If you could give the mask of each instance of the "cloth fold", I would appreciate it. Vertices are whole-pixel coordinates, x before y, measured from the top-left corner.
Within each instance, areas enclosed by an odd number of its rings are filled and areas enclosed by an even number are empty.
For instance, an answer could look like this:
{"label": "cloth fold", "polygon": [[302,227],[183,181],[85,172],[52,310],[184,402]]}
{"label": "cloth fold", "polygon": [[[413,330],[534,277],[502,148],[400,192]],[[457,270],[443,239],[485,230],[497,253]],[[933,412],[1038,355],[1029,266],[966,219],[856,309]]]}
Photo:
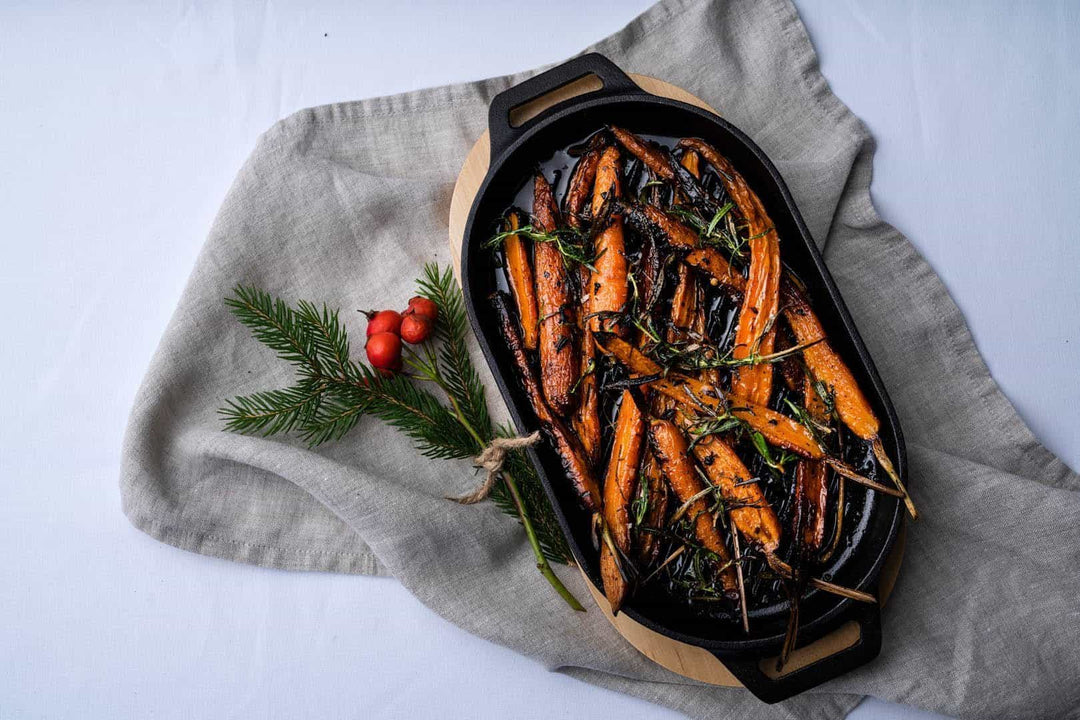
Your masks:
{"label": "cloth fold", "polygon": [[[227,434],[216,411],[228,397],[289,383],[292,373],[230,316],[222,302],[236,283],[256,285],[287,300],[309,299],[341,308],[354,338],[363,337],[362,307],[404,304],[425,261],[450,262],[446,226],[452,187],[468,148],[484,129],[489,99],[526,74],[304,110],[281,121],[262,137],[230,190],[137,397],[125,442],[121,483],[125,513],[140,530],[177,547],[233,560],[286,569],[393,575],[435,612],[471,632],[535,658],[551,668],[700,717],[723,713],[744,718],[843,716],[866,694],[962,717],[1080,717],[1080,478],[1038,443],[992,380],[957,307],[935,274],[906,239],[877,216],[869,195],[874,145],[865,127],[829,90],[796,9],[786,0],[665,0],[595,47],[625,69],[661,78],[696,93],[751,136],[776,163],[821,248],[897,407],[908,443],[913,493],[924,518],[910,527],[901,575],[885,613],[882,656],[867,666],[778,706],[764,707],[744,690],[707,687],[669,673],[635,652],[597,612],[573,613],[536,573],[521,529],[488,503],[465,507],[444,500],[476,486],[475,467],[423,459],[397,432],[367,419],[344,440],[312,451],[296,440]],[[579,599],[588,594],[574,570],[559,571]],[[485,370],[492,405],[502,405]]]}

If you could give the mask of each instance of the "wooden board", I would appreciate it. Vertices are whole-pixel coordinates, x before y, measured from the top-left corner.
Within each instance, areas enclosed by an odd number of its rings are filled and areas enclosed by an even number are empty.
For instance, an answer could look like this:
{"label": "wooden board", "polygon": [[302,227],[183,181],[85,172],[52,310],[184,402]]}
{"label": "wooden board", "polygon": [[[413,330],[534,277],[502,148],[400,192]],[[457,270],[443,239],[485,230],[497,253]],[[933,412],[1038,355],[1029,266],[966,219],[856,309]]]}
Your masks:
{"label": "wooden board", "polygon": [[[699,647],[672,640],[645,627],[622,614],[615,616],[602,593],[582,571],[583,577],[598,608],[624,638],[647,657],[669,670],[685,677],[709,684],[731,687],[741,686],[737,679],[709,652]],[[457,180],[451,200],[449,222],[449,241],[453,265],[460,279],[460,257],[465,227],[474,198],[488,170],[490,149],[488,132],[484,131],[470,150]],[[762,670],[773,677],[794,671],[853,645],[860,637],[857,623],[849,622],[827,636],[794,651],[783,673],[775,673],[775,657],[762,662]],[[597,87],[586,80],[566,86],[524,106],[515,112],[514,121],[522,122],[557,103]],[[632,79],[646,91],[694,105],[719,115],[715,109],[683,89],[652,77],[632,74]],[[902,560],[906,525],[902,527],[896,543],[882,571],[879,586],[879,601],[883,606],[894,585]]]}

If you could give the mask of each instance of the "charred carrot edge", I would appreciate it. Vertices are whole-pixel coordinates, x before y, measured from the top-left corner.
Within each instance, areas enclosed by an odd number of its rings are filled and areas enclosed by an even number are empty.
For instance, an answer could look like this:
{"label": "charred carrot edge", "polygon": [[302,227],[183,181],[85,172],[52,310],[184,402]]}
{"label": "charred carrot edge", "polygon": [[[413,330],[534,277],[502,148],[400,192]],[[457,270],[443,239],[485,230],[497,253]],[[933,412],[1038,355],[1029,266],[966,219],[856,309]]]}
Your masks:
{"label": "charred carrot edge", "polygon": [[[736,527],[748,542],[768,553],[774,553],[779,546],[781,537],[781,528],[779,520],[758,484],[750,481],[753,476],[727,443],[715,436],[703,436],[693,445],[693,452],[710,481],[720,489],[721,494],[730,507],[730,512]],[[677,413],[677,421],[689,430],[693,423],[683,413]]]}
{"label": "charred carrot edge", "polygon": [[[663,474],[653,452],[647,447],[645,457],[642,467],[641,477],[646,482],[647,508],[642,523],[642,527],[655,529],[659,528],[667,514],[668,495]],[[656,534],[649,532],[639,532],[637,536],[638,558],[644,568],[654,562],[659,551],[659,540]],[[657,406],[654,398],[654,412]]]}
{"label": "charred carrot edge", "polygon": [[492,299],[500,329],[512,358],[518,375],[542,430],[551,438],[560,457],[567,476],[572,483],[584,507],[593,511],[600,509],[601,497],[600,489],[579,445],[562,423],[551,411],[544,399],[540,385],[529,362],[517,325],[504,295],[496,294]]}
{"label": "charred carrot edge", "polygon": [[[579,356],[575,349],[570,287],[562,256],[553,242],[536,242],[534,249],[534,257],[539,319],[539,332],[540,376],[545,398],[552,409],[558,416],[564,416],[573,408],[573,389],[579,377]],[[540,231],[553,232],[558,226],[558,212],[550,186],[543,174],[536,174],[534,188],[534,221]]]}
{"label": "charred carrot edge", "polygon": [[689,265],[701,270],[712,278],[715,284],[721,284],[738,293],[744,293],[746,288],[746,279],[725,259],[720,251],[715,248],[701,248],[690,251],[686,256],[684,262]]}
{"label": "charred carrot edge", "polygon": [[568,223],[573,227],[578,228],[582,226],[582,212],[591,198],[597,168],[603,148],[602,144],[598,143],[588,149],[575,166],[569,182],[564,201],[564,214]]}
{"label": "charred carrot edge", "polygon": [[[681,141],[680,145],[697,152],[717,171],[725,188],[737,206],[748,227],[751,258],[742,307],[736,329],[733,355],[734,359],[744,359],[754,352],[765,354],[772,353],[775,336],[772,326],[779,309],[779,291],[781,272],[779,240],[772,222],[758,197],[730,162],[713,147],[698,139],[692,138]],[[772,389],[773,367],[768,363],[735,368],[732,380],[732,394],[760,405],[768,404]]]}
{"label": "charred carrot edge", "polygon": [[727,595],[734,600],[738,597],[736,576],[731,565],[731,556],[714,523],[714,519],[701,495],[705,487],[697,475],[694,465],[688,454],[688,443],[679,428],[670,421],[654,419],[649,422],[650,444],[670,486],[681,503],[691,502],[687,515],[694,519],[695,535],[704,547],[715,554],[722,565],[727,565],[721,573],[721,582]]}
{"label": "charred carrot edge", "polygon": [[[821,549],[825,539],[825,525],[828,493],[826,464],[818,460],[802,459],[796,468],[795,489],[795,510],[793,524],[801,526],[801,535],[806,552],[815,556]],[[815,390],[810,379],[803,377],[804,406],[812,419],[822,422],[826,420],[827,409]]]}
{"label": "charred carrot edge", "polygon": [[675,179],[674,171],[670,165],[666,156],[656,148],[643,141],[635,135],[624,129],[617,127],[611,127],[612,132],[618,142],[632,154],[643,162],[649,170],[662,179],[670,181]]}
{"label": "charred carrot edge", "polygon": [[[696,280],[692,270],[685,265],[680,265],[677,270],[677,282],[672,296],[670,316],[672,327],[685,330],[690,329],[694,321],[697,308],[697,291]],[[669,337],[670,341],[674,337]]]}
{"label": "charred carrot edge", "polygon": [[[590,465],[595,467],[598,461],[602,440],[601,425],[599,413],[599,392],[597,376],[595,370],[595,344],[592,334],[585,325],[584,313],[579,313],[579,332],[581,332],[581,376],[578,389],[579,401],[572,418],[572,425],[583,447]],[[587,283],[588,269],[580,268],[585,277]]]}
{"label": "charred carrot edge", "polygon": [[663,210],[651,204],[643,204],[639,210],[644,219],[657,227],[673,247],[688,249],[695,248],[700,245],[700,238],[697,232],[679,221]]}
{"label": "charred carrot edge", "polygon": [[821,383],[833,393],[835,409],[841,420],[855,435],[871,443],[876,458],[883,469],[897,487],[913,520],[918,518],[918,511],[886,452],[879,437],[880,423],[850,370],[828,342],[823,328],[802,293],[789,281],[783,284],[784,314],[797,340],[801,343],[806,338],[812,338],[817,343],[804,349],[802,354],[808,369],[814,380]]}
{"label": "charred carrot edge", "polygon": [[[515,300],[521,324],[524,344],[527,349],[533,350],[537,348],[539,328],[539,317],[537,308],[536,287],[525,241],[519,236],[515,234],[506,237],[503,242],[509,285]],[[507,230],[517,230],[520,226],[520,221],[516,212],[509,215],[507,222]]]}
{"label": "charred carrot edge", "polygon": [[[595,358],[595,346],[588,328],[588,309],[590,270],[583,266],[577,266],[580,294],[576,317],[578,331],[581,339],[580,377],[578,390],[579,401],[572,419],[572,425],[585,451],[589,464],[595,467],[599,460],[600,447],[602,441],[599,414],[599,393],[593,365]],[[576,164],[570,179],[564,202],[564,215],[571,226],[581,228],[583,211],[592,196],[597,167],[604,147],[602,139],[597,135],[586,152]]]}
{"label": "charred carrot edge", "polygon": [[[596,260],[588,289],[589,299],[589,326],[592,331],[609,330],[621,331],[619,324],[604,315],[622,312],[628,299],[628,264],[626,256],[622,216],[614,213],[595,239]],[[598,215],[606,203],[618,198],[621,194],[619,175],[621,160],[617,147],[608,147],[603,151],[597,167],[592,201],[593,215]]]}
{"label": "charred carrot edge", "polygon": [[613,613],[618,612],[628,594],[629,584],[623,564],[623,558],[628,558],[631,547],[630,520],[630,505],[634,496],[645,437],[645,420],[630,391],[623,391],[616,423],[612,447],[603,486],[603,516],[605,528],[612,542],[601,544],[600,566],[604,589]]}
{"label": "charred carrot edge", "polygon": [[685,166],[675,162],[669,152],[650,143],[621,128],[613,127],[612,132],[618,143],[639,159],[656,177],[672,185],[680,196],[710,215],[717,209],[714,199],[707,193],[698,180]]}
{"label": "charred carrot edge", "polygon": [[595,333],[594,338],[598,347],[605,353],[613,356],[617,361],[626,366],[632,374],[643,375],[660,375],[664,370],[640,350],[621,338],[611,333]]}

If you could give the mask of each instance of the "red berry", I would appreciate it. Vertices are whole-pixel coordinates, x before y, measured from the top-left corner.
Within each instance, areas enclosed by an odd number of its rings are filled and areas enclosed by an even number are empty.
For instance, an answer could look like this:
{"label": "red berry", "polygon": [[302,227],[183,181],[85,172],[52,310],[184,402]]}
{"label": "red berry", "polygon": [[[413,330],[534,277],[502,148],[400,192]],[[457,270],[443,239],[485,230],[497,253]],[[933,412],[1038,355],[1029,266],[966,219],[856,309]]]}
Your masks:
{"label": "red berry", "polygon": [[424,316],[433,322],[438,319],[438,307],[436,303],[426,298],[417,296],[410,299],[406,314],[415,314]]}
{"label": "red berry", "polygon": [[380,332],[370,336],[365,346],[368,359],[371,365],[377,369],[395,371],[400,370],[402,366],[402,347],[400,337],[394,333],[386,332]]}
{"label": "red berry", "polygon": [[401,314],[396,311],[390,310],[383,310],[368,314],[368,323],[366,333],[369,338],[374,335],[380,333],[391,333],[395,334],[399,333],[402,320]]}
{"label": "red berry", "polygon": [[432,332],[432,322],[427,316],[417,313],[407,313],[402,322],[401,327],[401,338],[411,344],[418,344],[427,340]]}

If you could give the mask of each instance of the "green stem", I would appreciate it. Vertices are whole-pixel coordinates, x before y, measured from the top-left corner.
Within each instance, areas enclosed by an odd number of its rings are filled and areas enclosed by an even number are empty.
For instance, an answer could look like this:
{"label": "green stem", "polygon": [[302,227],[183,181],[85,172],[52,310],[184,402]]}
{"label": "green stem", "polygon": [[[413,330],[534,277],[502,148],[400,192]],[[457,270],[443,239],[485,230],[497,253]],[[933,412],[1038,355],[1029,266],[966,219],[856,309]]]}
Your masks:
{"label": "green stem", "polygon": [[523,526],[536,559],[537,567],[541,574],[572,609],[585,613],[585,609],[559,579],[544,556],[531,521],[526,511],[516,483],[511,474],[504,471],[502,477],[518,511]]}
{"label": "green stem", "polygon": [[[521,522],[536,560],[536,565],[541,574],[573,610],[585,612],[585,608],[580,603],[558,578],[550,564],[544,556],[537,536],[531,520],[526,510],[515,480],[510,473],[503,470],[501,474],[516,508]],[[448,398],[451,404],[455,415],[464,428],[472,435],[481,449],[485,447],[485,443],[464,416],[459,405],[453,396],[447,391]]]}

